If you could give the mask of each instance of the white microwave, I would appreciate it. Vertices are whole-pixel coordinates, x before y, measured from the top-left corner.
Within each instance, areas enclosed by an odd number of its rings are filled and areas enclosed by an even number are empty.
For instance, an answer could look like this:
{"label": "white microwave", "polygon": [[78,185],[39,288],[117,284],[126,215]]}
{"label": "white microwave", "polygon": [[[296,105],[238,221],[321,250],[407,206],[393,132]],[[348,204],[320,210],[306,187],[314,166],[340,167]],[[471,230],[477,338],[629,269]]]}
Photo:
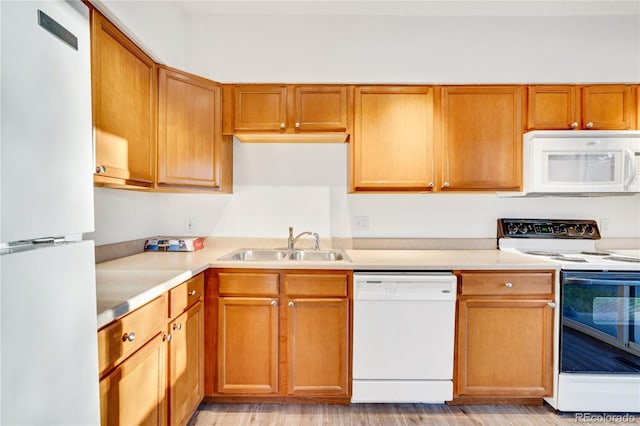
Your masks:
{"label": "white microwave", "polygon": [[640,131],[603,131],[578,130],[574,131],[533,131],[524,134],[523,147],[523,191],[528,194],[577,194],[600,194],[604,193],[619,194],[640,192]]}

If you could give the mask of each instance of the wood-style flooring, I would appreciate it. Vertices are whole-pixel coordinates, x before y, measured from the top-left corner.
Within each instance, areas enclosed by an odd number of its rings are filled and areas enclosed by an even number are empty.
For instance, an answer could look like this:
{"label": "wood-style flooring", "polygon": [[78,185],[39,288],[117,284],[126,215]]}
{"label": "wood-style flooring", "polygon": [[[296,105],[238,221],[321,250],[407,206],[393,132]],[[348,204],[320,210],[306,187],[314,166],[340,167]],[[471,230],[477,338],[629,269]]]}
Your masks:
{"label": "wood-style flooring", "polygon": [[[189,423],[192,426],[207,426],[211,425],[230,426],[346,426],[354,425],[365,426],[424,425],[484,425],[488,426],[507,425],[521,426],[564,425],[583,423],[572,413],[557,414],[550,406],[486,405],[450,406],[443,404],[354,404],[345,406],[340,405],[290,404],[202,404]],[[612,425],[616,423],[598,422],[599,425]],[[640,423],[640,416],[634,420]]]}

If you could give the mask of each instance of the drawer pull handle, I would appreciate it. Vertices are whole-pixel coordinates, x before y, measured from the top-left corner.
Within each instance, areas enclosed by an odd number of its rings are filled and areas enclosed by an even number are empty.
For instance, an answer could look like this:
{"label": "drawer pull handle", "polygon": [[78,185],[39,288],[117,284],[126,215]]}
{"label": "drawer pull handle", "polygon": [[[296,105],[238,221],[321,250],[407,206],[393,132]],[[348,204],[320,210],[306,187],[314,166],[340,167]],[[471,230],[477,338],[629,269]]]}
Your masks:
{"label": "drawer pull handle", "polygon": [[510,288],[514,287],[512,286],[514,285],[510,282],[506,282],[505,285],[505,287]]}
{"label": "drawer pull handle", "polygon": [[123,342],[130,341],[128,342],[132,342],[134,341],[136,336],[134,332],[130,332],[132,333],[125,333],[122,338]]}
{"label": "drawer pull handle", "polygon": [[188,295],[191,296],[195,296],[197,292],[195,291],[197,290],[192,290],[188,292]]}

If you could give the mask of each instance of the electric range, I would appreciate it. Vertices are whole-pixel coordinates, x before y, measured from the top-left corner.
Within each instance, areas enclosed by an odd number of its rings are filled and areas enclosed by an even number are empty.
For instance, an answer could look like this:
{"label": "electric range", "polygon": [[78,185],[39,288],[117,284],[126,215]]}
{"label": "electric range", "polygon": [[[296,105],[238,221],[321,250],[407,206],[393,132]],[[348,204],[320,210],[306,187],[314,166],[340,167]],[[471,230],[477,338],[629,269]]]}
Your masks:
{"label": "electric range", "polygon": [[555,395],[546,400],[559,411],[580,412],[640,412],[640,254],[638,250],[598,250],[595,243],[601,236],[595,220],[507,219],[498,219],[498,246],[500,250],[544,258],[560,266],[558,291],[559,309],[556,315],[556,333],[559,337],[556,359]]}

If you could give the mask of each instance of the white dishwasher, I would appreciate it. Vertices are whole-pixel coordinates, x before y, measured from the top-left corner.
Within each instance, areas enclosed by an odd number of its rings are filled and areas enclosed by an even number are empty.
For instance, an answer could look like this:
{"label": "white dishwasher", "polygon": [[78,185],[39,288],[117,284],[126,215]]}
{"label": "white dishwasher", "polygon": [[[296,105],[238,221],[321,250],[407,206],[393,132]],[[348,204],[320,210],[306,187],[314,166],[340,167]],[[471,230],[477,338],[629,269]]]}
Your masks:
{"label": "white dishwasher", "polygon": [[352,402],[443,402],[453,399],[453,373],[456,279],[452,273],[354,273],[353,370]]}

